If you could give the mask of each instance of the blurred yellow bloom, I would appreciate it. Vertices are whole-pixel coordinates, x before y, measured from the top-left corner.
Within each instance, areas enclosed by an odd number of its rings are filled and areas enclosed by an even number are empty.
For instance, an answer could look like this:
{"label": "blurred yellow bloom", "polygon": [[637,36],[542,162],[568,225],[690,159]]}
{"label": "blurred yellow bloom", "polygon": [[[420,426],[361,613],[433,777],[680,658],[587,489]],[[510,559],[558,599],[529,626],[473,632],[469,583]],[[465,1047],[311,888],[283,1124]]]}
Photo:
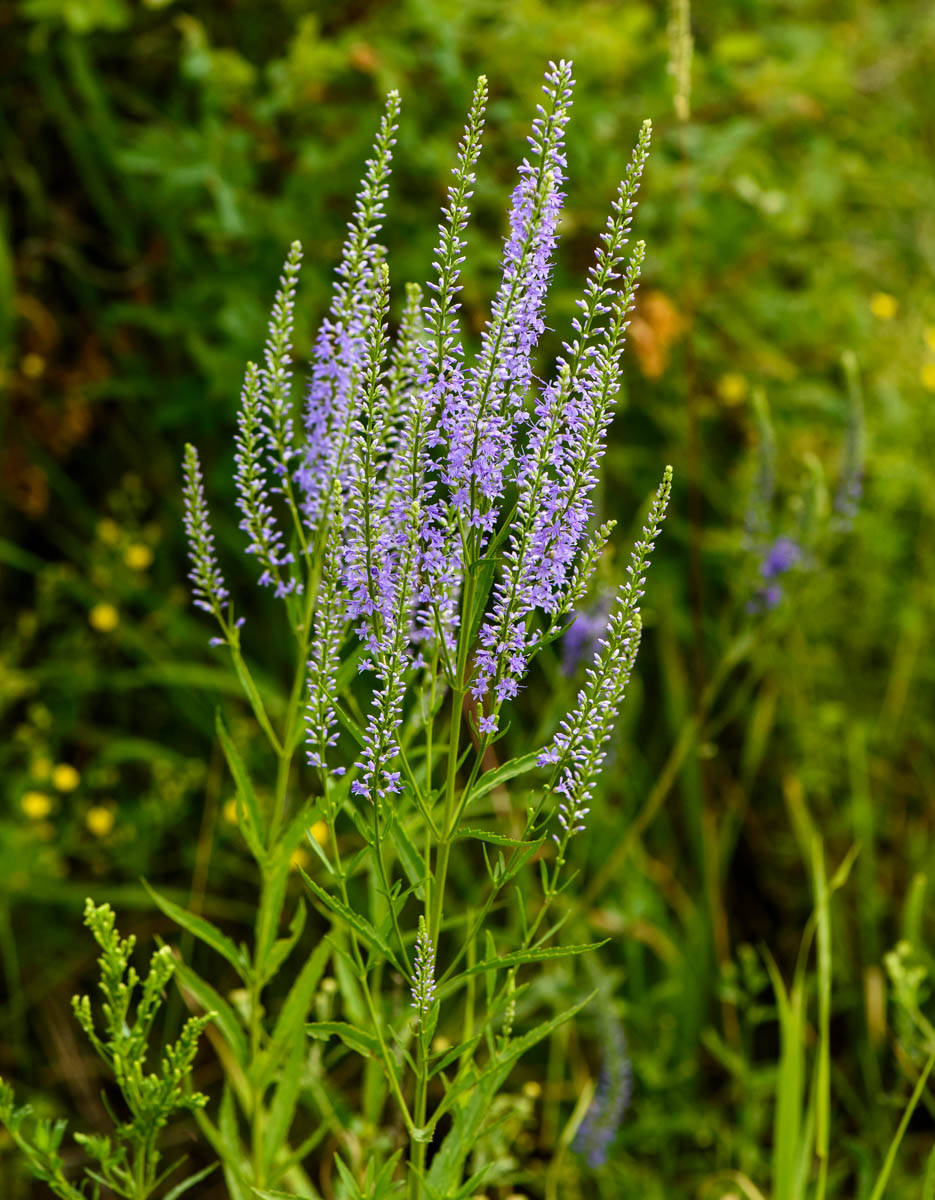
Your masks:
{"label": "blurred yellow bloom", "polygon": [[46,367],[46,360],[40,355],[36,353],[27,353],[23,358],[21,362],[21,370],[23,375],[31,379],[38,379],[44,374]]}
{"label": "blurred yellow bloom", "polygon": [[116,521],[108,517],[100,520],[97,525],[97,534],[99,539],[106,544],[113,545],[119,541],[121,534],[120,528]]}
{"label": "blurred yellow bloom", "polygon": [[94,806],[87,811],[85,822],[88,829],[94,836],[102,838],[107,836],[113,829],[115,822],[115,815],[111,809],[103,806]]}
{"label": "blurred yellow bloom", "polygon": [[927,346],[930,350],[935,351],[935,326],[929,326],[924,333],[924,339]]}
{"label": "blurred yellow bloom", "polygon": [[48,816],[52,809],[52,801],[46,794],[33,790],[25,793],[21,799],[21,808],[25,815],[34,820],[40,820]]}
{"label": "blurred yellow bloom", "polygon": [[935,392],[935,362],[927,362],[921,367],[920,374],[920,378],[923,386],[926,390]]}
{"label": "blurred yellow bloom", "polygon": [[43,782],[49,778],[52,770],[52,761],[47,757],[42,756],[33,759],[30,768],[31,777],[38,782]]}
{"label": "blurred yellow bloom", "polygon": [[66,763],[59,763],[54,768],[51,775],[52,783],[56,790],[63,792],[70,792],[76,789],[80,782],[80,774],[73,765]]}
{"label": "blurred yellow bloom", "polygon": [[748,385],[745,376],[737,372],[728,372],[721,376],[717,385],[717,393],[722,402],[729,405],[736,404],[742,401],[747,395]]}
{"label": "blurred yellow bloom", "polygon": [[443,1053],[451,1047],[451,1043],[449,1039],[442,1034],[438,1034],[434,1039],[432,1043],[432,1048],[435,1053]]}
{"label": "blurred yellow bloom", "polygon": [[890,320],[894,318],[898,309],[898,302],[892,295],[882,292],[877,292],[870,298],[870,309],[873,315],[881,320]]}
{"label": "blurred yellow bloom", "polygon": [[329,832],[327,823],[322,820],[318,820],[311,826],[309,831],[311,835],[320,845],[325,846],[328,840]]}
{"label": "blurred yellow bloom", "polygon": [[301,846],[293,850],[290,860],[290,866],[292,870],[300,869],[304,869],[309,865],[310,859],[308,852]]}
{"label": "blurred yellow bloom", "polygon": [[523,1094],[528,1098],[532,1100],[538,1099],[541,1095],[542,1091],[541,1085],[536,1080],[528,1080],[523,1086]]}
{"label": "blurred yellow bloom", "polygon": [[231,797],[223,803],[222,814],[224,819],[231,824],[237,824],[238,820],[238,805],[236,797]]}
{"label": "blurred yellow bloom", "polygon": [[127,547],[124,553],[124,561],[131,569],[140,571],[145,570],[153,563],[153,552],[147,545],[140,543],[133,543]]}
{"label": "blurred yellow bloom", "polygon": [[106,633],[114,630],[119,623],[119,613],[116,607],[109,603],[101,603],[94,606],[89,612],[89,622],[95,630]]}

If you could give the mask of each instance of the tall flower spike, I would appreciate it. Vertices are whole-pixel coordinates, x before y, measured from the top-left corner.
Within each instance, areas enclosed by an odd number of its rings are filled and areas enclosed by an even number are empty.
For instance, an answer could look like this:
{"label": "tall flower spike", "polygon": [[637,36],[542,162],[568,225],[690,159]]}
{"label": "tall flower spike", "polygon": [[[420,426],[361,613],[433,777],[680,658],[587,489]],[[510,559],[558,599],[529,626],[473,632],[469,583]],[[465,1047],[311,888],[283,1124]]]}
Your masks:
{"label": "tall flower spike", "polygon": [[464,396],[451,402],[446,420],[449,433],[448,476],[453,502],[464,524],[480,528],[482,540],[496,522],[496,506],[504,487],[514,439],[514,428],[521,416],[521,406],[531,379],[531,354],[544,327],[542,312],[557,236],[557,223],[563,199],[562,187],[566,164],[563,137],[571,106],[571,63],[551,64],[543,88],[546,98],[533,125],[529,140],[534,161],[524,160],[519,169],[520,180],[513,192],[509,233],[504,244],[502,276],[476,364],[469,370]]}
{"label": "tall flower spike", "polygon": [[385,254],[375,239],[383,223],[400,102],[399,93],[391,90],[358,195],[339,264],[331,308],[316,338],[305,418],[307,442],[304,458],[295,475],[304,496],[303,508],[308,528],[316,529],[334,478],[346,485],[345,470],[351,423],[355,414],[368,313],[374,297],[374,273]]}
{"label": "tall flower spike", "polygon": [[301,242],[293,241],[283,268],[279,289],[275,296],[264,353],[264,367],[261,373],[263,422],[273,471],[282,481],[279,490],[288,489],[288,497],[291,501],[291,465],[296,453],[291,395],[293,314],[296,288],[302,257]]}
{"label": "tall flower spike", "polygon": [[420,916],[415,948],[414,971],[411,986],[413,1002],[419,1016],[420,1024],[425,1024],[435,999],[435,965],[436,951],[429,934],[424,915]]}
{"label": "tall flower spike", "polygon": [[475,180],[475,169],[481,150],[487,100],[487,78],[478,77],[446,200],[433,262],[435,279],[426,286],[431,295],[424,312],[426,332],[420,381],[421,396],[415,397],[411,430],[405,450],[410,462],[419,464],[422,485],[421,498],[424,515],[422,565],[424,581],[413,633],[417,640],[431,643],[441,638],[449,650],[453,647],[458,595],[461,579],[459,542],[449,503],[435,499],[439,477],[444,478],[444,465],[428,460],[423,447],[444,445],[453,413],[462,410],[464,387],[464,349],[458,318],[466,231]]}
{"label": "tall flower spike", "polygon": [[619,385],[621,356],[644,253],[643,243],[638,243],[616,291],[640,181],[649,153],[651,126],[647,120],[643,126],[598,247],[580,306],[581,314],[572,323],[576,337],[558,361],[556,379],[545,386],[535,405],[528,445],[517,466],[520,492],[515,523],[505,555],[505,569],[495,588],[493,609],[481,629],[473,694],[480,700],[492,687],[495,704],[515,696],[534,644],[528,634],[529,616],[537,607],[555,616],[571,608],[580,589],[580,577],[573,567],[594,508],[591,499]]}
{"label": "tall flower spike", "polygon": [[554,765],[548,790],[562,797],[557,811],[561,834],[553,834],[561,857],[570,838],[583,829],[594,784],[605,756],[605,747],[619,712],[637,653],[641,630],[639,604],[645,585],[645,570],[663,519],[671,490],[672,469],[668,466],[651,507],[641,539],[635,544],[627,570],[627,579],[620,589],[603,638],[599,640],[600,649],[586,675],[585,683],[578,694],[576,708],[561,723],[551,745],[539,757],[540,765]]}
{"label": "tall flower spike", "polygon": [[386,520],[381,520],[382,473],[389,436],[385,376],[385,360],[388,343],[387,320],[389,301],[389,281],[386,265],[381,263],[374,311],[368,324],[366,350],[362,368],[360,413],[349,423],[352,436],[349,457],[351,491],[348,498],[345,524],[344,575],[349,597],[349,611],[353,616],[362,618],[359,633],[373,652],[377,650],[390,622],[394,601],[391,575],[393,534]]}
{"label": "tall flower spike", "polygon": [[277,525],[270,502],[269,485],[263,463],[264,438],[262,416],[261,376],[256,364],[248,363],[237,424],[235,463],[236,467],[235,480],[238,507],[243,515],[239,526],[248,536],[247,553],[256,556],[261,567],[260,585],[275,587],[277,597],[302,588],[295,577],[291,577],[282,570],[294,562],[293,554],[285,550],[282,534]]}
{"label": "tall flower spike", "polygon": [[[315,610],[310,659],[308,663],[308,702],[306,710],[306,739],[309,765],[327,770],[327,751],[336,745],[338,733],[334,700],[337,694],[337,674],[340,663],[340,651],[347,635],[349,622],[346,609],[346,597],[340,582],[340,547],[343,528],[343,514],[340,487],[336,484],[333,489],[329,515],[328,539],[324,554],[320,589]],[[337,768],[334,773],[344,774],[344,768]]]}
{"label": "tall flower spike", "polygon": [[406,538],[403,552],[386,577],[387,590],[392,599],[392,607],[386,615],[381,638],[376,648],[374,666],[380,686],[374,689],[361,757],[355,765],[358,773],[351,785],[351,791],[378,806],[387,796],[401,791],[401,772],[390,768],[399,753],[398,741],[407,671],[411,665],[408,656],[408,620],[417,586],[417,550],[422,517],[417,501],[410,508],[405,522]]}
{"label": "tall flower spike", "polygon": [[222,610],[229,595],[216,559],[214,539],[204,492],[203,477],[197,452],[192,444],[186,444],[183,461],[185,480],[183,492],[184,504],[184,523],[192,568],[189,577],[192,583],[193,601],[196,606],[214,614],[223,627],[225,622]]}

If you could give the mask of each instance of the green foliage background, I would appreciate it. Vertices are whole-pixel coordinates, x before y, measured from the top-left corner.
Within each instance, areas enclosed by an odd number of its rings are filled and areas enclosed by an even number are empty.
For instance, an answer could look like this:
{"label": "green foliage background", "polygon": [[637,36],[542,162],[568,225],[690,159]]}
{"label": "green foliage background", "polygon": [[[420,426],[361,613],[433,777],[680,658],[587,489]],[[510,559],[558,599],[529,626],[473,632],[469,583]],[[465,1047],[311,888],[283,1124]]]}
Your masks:
{"label": "green foliage background", "polygon": [[[635,1095],[608,1166],[593,1177],[570,1150],[546,1170],[583,1082],[599,1070],[600,1012],[586,1013],[526,1075],[548,1081],[542,1098],[517,1090],[513,1133],[528,1160],[517,1190],[530,1195],[728,1196],[739,1172],[771,1195],[778,1030],[762,952],[767,945],[787,980],[813,903],[806,838],[819,831],[831,871],[860,843],[852,875],[833,899],[834,1003],[831,1031],[834,1141],[829,1194],[866,1197],[924,1055],[887,988],[883,955],[903,936],[926,968],[933,942],[925,901],[935,797],[934,494],[935,270],[935,14],[928,3],[716,0],[696,6],[690,94],[673,66],[671,14],[664,4],[545,0],[371,3],[25,0],[0,9],[2,196],[0,211],[0,481],[4,494],[0,660],[4,805],[0,812],[0,1072],[36,1089],[40,1104],[100,1113],[99,1084],[61,1016],[92,955],[78,933],[85,894],[134,911],[138,934],[169,933],[152,915],[140,875],[235,927],[249,915],[247,865],[224,807],[230,793],[213,740],[215,706],[249,739],[233,676],[206,648],[207,630],[188,608],[179,513],[179,448],[189,438],[203,447],[225,563],[243,594],[252,595],[232,518],[231,436],[243,362],[258,352],[281,258],[294,236],[307,248],[297,330],[305,353],[327,298],[350,204],[386,89],[398,86],[404,102],[387,235],[395,286],[425,277],[455,143],[476,74],[488,74],[492,99],[472,225],[465,319],[477,332],[493,287],[507,195],[545,62],[571,56],[578,83],[569,150],[569,196],[543,359],[554,353],[642,117],[657,131],[636,225],[649,250],[621,407],[604,473],[602,509],[619,519],[618,558],[665,461],[677,471],[671,517],[650,575],[646,637],[613,764],[580,861],[586,933],[614,938],[593,968],[628,1029]],[[774,611],[756,604],[759,551],[781,534],[806,548]],[[935,1098],[928,1095],[910,1127],[888,1195],[916,1197],[931,1140]],[[574,692],[554,661],[545,711],[537,687],[522,700],[507,750],[522,753]],[[755,396],[771,414],[777,488],[758,544],[744,526],[768,437]],[[851,436],[864,450],[863,498],[851,527],[831,512]],[[272,682],[285,658],[258,633],[249,650]],[[864,417],[859,427],[841,356],[854,355]],[[31,1196],[0,1149],[4,1195]],[[79,771],[74,790],[55,788],[59,763]],[[250,626],[262,631],[265,598],[254,596]]]}

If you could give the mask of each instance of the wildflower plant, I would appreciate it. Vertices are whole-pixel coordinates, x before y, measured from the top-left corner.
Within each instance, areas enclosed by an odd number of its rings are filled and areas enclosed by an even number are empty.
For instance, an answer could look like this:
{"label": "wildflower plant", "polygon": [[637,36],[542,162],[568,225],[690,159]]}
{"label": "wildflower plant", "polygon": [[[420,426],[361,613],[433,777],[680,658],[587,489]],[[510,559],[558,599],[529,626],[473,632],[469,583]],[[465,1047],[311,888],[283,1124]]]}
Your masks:
{"label": "wildflower plant", "polygon": [[[515,1028],[528,967],[595,948],[556,943],[564,918],[553,907],[572,879],[567,860],[573,839],[586,834],[589,806],[638,649],[645,571],[669,498],[671,470],[667,468],[573,706],[549,743],[501,763],[497,751],[514,701],[543,649],[562,635],[583,603],[613,522],[595,527],[594,489],[621,378],[621,357],[645,250],[629,246],[631,222],[651,137],[644,123],[600,238],[567,339],[550,378],[538,379],[535,360],[565,195],[565,133],[572,102],[571,64],[550,64],[512,199],[498,287],[475,354],[460,324],[461,272],[488,94],[485,78],[476,86],[442,214],[431,277],[424,289],[410,284],[394,336],[388,255],[380,241],[401,99],[390,93],[347,232],[331,305],[315,340],[304,408],[294,406],[291,335],[301,247],[292,244],[277,293],[262,362],[247,364],[237,424],[235,478],[241,527],[261,585],[273,590],[295,643],[296,666],[283,717],[273,710],[241,651],[250,629],[236,613],[217,558],[197,452],[185,448],[185,517],[195,603],[213,616],[272,757],[271,787],[258,788],[220,716],[217,729],[236,789],[239,827],[258,868],[260,887],[252,945],[237,945],[219,928],[153,892],[162,911],[215,953],[237,977],[236,1002],[181,962],[175,976],[188,1004],[210,1012],[226,1080],[217,1110],[198,1112],[199,1125],[220,1159],[230,1197],[319,1194],[302,1164],[327,1131],[338,1139],[337,1165],[348,1194],[388,1195],[404,1176],[410,1197],[468,1197],[498,1168],[492,1163],[465,1181],[469,1155],[517,1061],[582,1009],[586,996],[528,1028]],[[404,1135],[405,1142],[356,1172],[342,1158],[352,1147],[323,1065],[349,1052],[359,1057],[368,1119]],[[309,902],[331,929],[308,955],[303,938],[307,905],[300,899],[283,931],[289,871],[300,845],[314,853],[303,876]],[[524,775],[532,782],[506,822],[490,808],[493,794]],[[496,916],[507,903],[520,906],[515,941],[498,945]],[[486,876],[482,903],[468,902],[457,882],[466,869]],[[337,979],[338,997],[322,999],[326,969]],[[458,1037],[435,1041],[438,1022]]]}
{"label": "wildflower plant", "polygon": [[66,1129],[66,1121],[41,1119],[30,1124],[30,1106],[15,1107],[11,1086],[0,1080],[0,1119],[36,1177],[60,1200],[79,1200],[100,1195],[100,1187],[126,1200],[149,1200],[171,1179],[171,1197],[175,1200],[201,1183],[215,1167],[199,1170],[180,1181],[176,1175],[183,1159],[160,1171],[160,1134],[177,1111],[197,1111],[207,1103],[207,1097],[193,1090],[190,1077],[200,1035],[212,1018],[211,1014],[188,1018],[175,1042],[163,1048],[157,1071],[148,1071],[149,1039],[175,968],[174,956],[167,946],[154,952],[146,977],[141,979],[131,962],[136,938],[121,938],[116,930],[114,913],[108,905],[96,906],[88,899],[84,919],[100,948],[101,1023],[96,1022],[89,996],[73,997],[74,1015],[93,1048],[113,1076],[126,1109],[125,1120],[116,1120],[113,1134],[74,1134],[88,1159],[84,1182],[77,1186],[69,1179],[61,1149]]}

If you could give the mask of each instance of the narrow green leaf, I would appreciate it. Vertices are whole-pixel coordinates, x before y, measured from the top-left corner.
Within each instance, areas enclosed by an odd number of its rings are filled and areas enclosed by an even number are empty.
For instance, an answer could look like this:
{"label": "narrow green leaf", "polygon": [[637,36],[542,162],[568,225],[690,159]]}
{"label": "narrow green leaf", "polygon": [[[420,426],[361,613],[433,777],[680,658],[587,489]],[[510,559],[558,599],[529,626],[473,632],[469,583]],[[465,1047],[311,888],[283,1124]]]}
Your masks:
{"label": "narrow green leaf", "polygon": [[263,984],[275,977],[282,965],[290,955],[305,926],[306,910],[305,902],[300,896],[293,919],[290,923],[288,935],[275,941],[265,960],[262,980]]}
{"label": "narrow green leaf", "polygon": [[308,1023],[305,1027],[306,1032],[310,1037],[320,1040],[327,1040],[333,1036],[338,1037],[349,1048],[362,1055],[380,1056],[380,1049],[378,1040],[375,1036],[348,1023],[333,1021]]}
{"label": "narrow green leaf", "polygon": [[344,904],[341,900],[325,891],[300,868],[300,872],[308,887],[320,902],[334,914],[342,919],[367,945],[389,961],[400,973],[404,973],[388,943],[366,919]]}
{"label": "narrow green leaf", "polygon": [[276,1086],[265,1125],[261,1158],[264,1175],[268,1175],[276,1156],[285,1144],[294,1118],[303,1070],[305,1066],[304,1041],[300,1034],[289,1045],[278,1072]]}
{"label": "narrow green leaf", "polygon": [[[263,846],[266,836],[266,825],[251,780],[238,750],[227,731],[219,709],[216,715],[216,731],[241,802],[245,811],[246,821],[255,837],[247,840]],[[256,858],[253,844],[249,845]]]}
{"label": "narrow green leaf", "polygon": [[176,959],[175,970],[176,984],[190,993],[206,1012],[214,1012],[214,1024],[220,1031],[242,1068],[247,1062],[247,1045],[245,1033],[233,1009],[212,986],[202,979],[184,962]]}
{"label": "narrow green leaf", "polygon": [[476,828],[460,828],[455,835],[455,840],[470,839],[478,840],[490,844],[520,848],[528,847],[535,851],[545,842],[545,837],[535,840],[525,841],[521,839],[517,839],[492,831]]}
{"label": "narrow green leaf", "polygon": [[194,1186],[199,1183],[215,1170],[219,1164],[214,1163],[203,1169],[175,1186],[165,1195],[164,1200],[177,1200]]}
{"label": "narrow green leaf", "polygon": [[242,952],[230,938],[205,919],[189,912],[158,894],[144,879],[143,883],[153,901],[161,911],[178,925],[209,946],[226,959],[235,968],[242,979],[247,982],[250,972],[250,967]]}
{"label": "narrow green leaf", "polygon": [[445,992],[455,989],[461,981],[469,976],[489,971],[513,967],[529,963],[557,959],[584,954],[603,947],[609,939],[600,942],[568,946],[546,947],[509,953],[498,957],[492,956],[465,969],[445,984]]}
{"label": "narrow green leaf", "polygon": [[417,897],[421,902],[424,898],[425,864],[409,837],[402,823],[394,815],[389,818],[388,831],[397,850],[402,866]]}
{"label": "narrow green leaf", "polygon": [[315,992],[331,952],[331,948],[327,941],[322,940],[309,957],[289,991],[277,1018],[270,1041],[263,1055],[262,1069],[258,1071],[259,1086],[268,1086],[285,1052],[303,1026]]}
{"label": "narrow green leaf", "polygon": [[525,755],[514,758],[494,769],[487,772],[479,778],[471,791],[468,803],[486,795],[496,788],[516,777],[536,768],[540,751],[534,751]]}

